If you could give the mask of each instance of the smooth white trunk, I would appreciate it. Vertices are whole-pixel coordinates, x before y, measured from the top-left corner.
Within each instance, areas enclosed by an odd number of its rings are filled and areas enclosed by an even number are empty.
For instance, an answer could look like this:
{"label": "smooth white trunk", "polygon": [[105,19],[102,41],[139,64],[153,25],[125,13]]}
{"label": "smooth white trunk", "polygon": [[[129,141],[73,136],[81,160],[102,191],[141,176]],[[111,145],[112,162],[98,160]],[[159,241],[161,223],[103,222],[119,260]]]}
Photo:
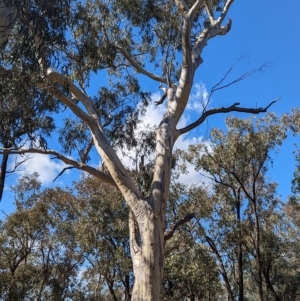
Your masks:
{"label": "smooth white trunk", "polygon": [[163,274],[164,258],[164,242],[163,229],[159,218],[158,220],[151,212],[149,216],[147,212],[144,216],[143,227],[141,241],[137,241],[138,239],[137,231],[140,231],[133,216],[130,217],[130,246],[132,258],[135,281],[132,293],[132,301],[158,301],[159,299],[160,292]]}

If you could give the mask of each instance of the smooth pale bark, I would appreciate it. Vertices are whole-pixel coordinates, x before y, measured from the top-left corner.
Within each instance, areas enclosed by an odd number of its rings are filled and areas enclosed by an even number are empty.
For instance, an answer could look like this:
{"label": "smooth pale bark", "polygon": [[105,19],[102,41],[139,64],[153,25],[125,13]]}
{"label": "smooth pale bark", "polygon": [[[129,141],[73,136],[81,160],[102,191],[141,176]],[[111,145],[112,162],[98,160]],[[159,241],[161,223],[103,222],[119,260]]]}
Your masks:
{"label": "smooth pale bark", "polygon": [[12,0],[10,4],[5,4],[4,0],[0,0],[0,51],[4,48],[12,29],[17,17],[17,9]]}
{"label": "smooth pale bark", "polygon": [[162,228],[159,219],[146,213],[142,219],[139,219],[140,225],[143,218],[143,224],[144,228],[141,238],[141,244],[140,248],[137,239],[138,237],[136,223],[132,214],[130,221],[130,247],[133,265],[133,269],[135,277],[135,281],[132,293],[132,301],[143,300],[159,300],[160,289],[163,273],[164,251],[164,238]]}

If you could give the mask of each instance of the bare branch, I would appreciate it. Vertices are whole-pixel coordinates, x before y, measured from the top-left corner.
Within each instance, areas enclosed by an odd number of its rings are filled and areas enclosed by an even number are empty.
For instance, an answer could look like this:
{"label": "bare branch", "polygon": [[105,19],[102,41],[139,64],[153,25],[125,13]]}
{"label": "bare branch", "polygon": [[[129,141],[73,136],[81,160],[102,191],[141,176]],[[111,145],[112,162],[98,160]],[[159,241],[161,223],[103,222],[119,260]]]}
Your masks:
{"label": "bare branch", "polygon": [[8,173],[14,173],[18,168],[18,167],[32,158],[31,156],[26,156],[23,160],[19,161],[16,160],[18,159],[15,159],[14,168],[8,171],[5,172]]}
{"label": "bare branch", "polygon": [[93,175],[98,178],[104,182],[116,187],[116,184],[112,177],[102,172],[97,169],[80,162],[69,158],[57,152],[58,151],[51,150],[31,149],[33,148],[25,149],[20,149],[0,148],[0,154],[8,153],[13,154],[19,154],[35,153],[53,155],[65,163],[73,166],[78,169],[85,171]]}
{"label": "bare branch", "polygon": [[155,101],[155,104],[158,105],[162,104],[167,96],[167,93],[164,93],[160,99],[161,100]]}
{"label": "bare branch", "polygon": [[161,100],[155,101],[156,106],[157,105],[158,105],[162,104],[167,96],[168,89],[162,86],[162,85],[161,83],[160,87],[163,91],[163,94],[161,98],[159,99]]}
{"label": "bare branch", "polygon": [[[103,132],[103,128],[100,121],[99,113],[92,100],[75,85],[73,84],[71,80],[61,74],[50,69],[48,69],[47,74],[52,80],[63,85],[67,84],[70,92],[74,95],[74,98],[79,99],[85,107],[89,114],[87,114],[79,108],[76,103],[62,93],[56,92],[58,93],[57,97],[61,99],[74,113],[88,125],[91,131],[95,147],[102,158],[104,160],[113,179],[109,177],[109,181],[112,181],[120,189],[134,213],[136,213],[135,207],[137,200],[137,198],[142,196],[141,192],[138,189],[118,156]],[[97,177],[101,179],[98,175]]]}
{"label": "bare branch", "polygon": [[66,105],[66,106],[70,108],[74,114],[85,122],[91,129],[93,126],[93,119],[87,114],[78,106],[74,100],[65,95],[60,91],[56,89],[54,89],[51,91],[53,95]]}
{"label": "bare branch", "polygon": [[93,138],[91,138],[89,143],[87,147],[83,153],[81,157],[82,164],[83,162],[85,165],[87,158],[87,157],[94,144],[94,142]]}
{"label": "bare branch", "polygon": [[267,64],[264,64],[259,67],[259,68],[248,71],[243,74],[237,78],[227,84],[221,85],[225,80],[229,74],[230,74],[234,67],[241,59],[245,58],[245,55],[243,55],[232,65],[223,77],[218,83],[213,86],[211,90],[204,108],[205,111],[207,107],[214,92],[228,87],[243,80],[244,80],[254,74],[254,73],[262,71],[265,66],[267,66]]}
{"label": "bare branch", "polygon": [[166,78],[158,76],[146,70],[138,63],[134,60],[126,50],[121,47],[117,46],[115,46],[116,48],[128,61],[139,73],[143,74],[152,79],[159,82],[162,82],[167,84],[168,82]]}
{"label": "bare branch", "polygon": [[192,219],[193,218],[195,218],[195,214],[193,213],[189,213],[183,218],[179,220],[171,226],[169,230],[164,233],[164,237],[165,241],[169,240],[174,234],[174,233],[178,227],[186,223]]}
{"label": "bare branch", "polygon": [[[55,71],[50,68],[48,68],[47,73],[47,75],[51,80],[60,84],[63,86],[67,85],[69,90],[75,99],[77,99],[82,102],[82,103],[90,114],[96,114],[98,118],[99,117],[96,108],[95,108],[93,103],[87,95],[83,92],[67,77]],[[75,113],[72,108],[73,107],[77,107],[80,111],[80,108],[76,105],[74,101],[72,101],[73,105],[70,108],[71,103],[65,104]],[[91,124],[91,120],[92,120],[87,114],[86,116],[89,120],[88,125],[90,126]],[[85,119],[83,120],[87,122]]]}
{"label": "bare branch", "polygon": [[232,24],[231,19],[228,19],[227,25],[225,26],[221,26],[222,23],[226,16],[231,5],[234,1],[235,0],[228,0],[225,5],[218,19],[214,21],[214,18],[209,8],[206,4],[206,7],[211,25],[210,27],[206,28],[200,33],[194,46],[192,50],[192,54],[193,62],[195,65],[195,71],[202,62],[202,60],[200,57],[202,51],[205,46],[206,46],[209,39],[214,37],[218,35],[223,35],[227,34],[230,29]]}
{"label": "bare branch", "polygon": [[217,21],[217,22],[220,26],[221,24],[225,18],[227,14],[230,7],[234,1],[235,0],[228,0],[225,5],[221,14]]}
{"label": "bare branch", "polygon": [[246,78],[259,71],[261,71],[266,64],[264,64],[258,68],[253,70],[251,70],[245,73],[230,83],[220,87],[220,86],[231,72],[236,64],[241,60],[245,58],[247,56],[245,55],[242,56],[236,60],[236,62],[231,66],[223,77],[218,83],[214,85],[211,91],[211,94],[215,91],[222,89],[229,86]]}
{"label": "bare branch", "polygon": [[188,68],[191,72],[192,62],[191,41],[191,31],[193,24],[194,19],[197,12],[203,4],[205,0],[197,0],[187,13],[185,18],[184,19],[183,29],[182,38],[183,61],[183,68]]}
{"label": "bare branch", "polygon": [[67,170],[69,170],[75,168],[75,166],[71,166],[63,168],[63,170],[57,175],[53,181],[53,183]]}
{"label": "bare branch", "polygon": [[277,98],[268,105],[267,107],[263,108],[251,108],[239,107],[237,106],[241,104],[239,103],[235,103],[232,105],[228,107],[224,107],[215,109],[207,110],[209,111],[204,111],[199,119],[193,123],[186,127],[178,130],[179,134],[180,135],[188,132],[195,128],[204,122],[208,116],[221,113],[236,112],[246,113],[257,114],[262,113],[267,111],[269,107],[280,99],[281,98]]}

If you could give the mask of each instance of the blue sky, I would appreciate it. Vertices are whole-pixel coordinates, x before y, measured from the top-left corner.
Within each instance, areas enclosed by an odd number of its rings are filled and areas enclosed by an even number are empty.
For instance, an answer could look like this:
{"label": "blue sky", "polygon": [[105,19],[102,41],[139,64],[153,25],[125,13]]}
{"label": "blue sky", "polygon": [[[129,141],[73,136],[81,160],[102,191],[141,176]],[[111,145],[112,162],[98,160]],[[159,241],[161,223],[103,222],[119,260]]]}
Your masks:
{"label": "blue sky", "polygon": [[[270,1],[256,0],[249,1],[241,0],[236,0],[232,6],[228,15],[232,20],[232,30],[225,36],[217,37],[209,41],[202,55],[204,60],[195,77],[195,84],[202,85],[208,90],[221,79],[231,65],[240,57],[246,54],[247,58],[238,63],[232,74],[232,79],[247,71],[258,67],[262,64],[268,62],[269,66],[264,71],[251,77],[246,80],[214,94],[211,107],[227,106],[239,101],[242,106],[255,107],[265,106],[277,97],[281,97],[280,101],[273,105],[270,110],[279,114],[290,111],[294,107],[300,106],[300,27],[298,22],[300,10],[300,0],[283,1],[275,0]],[[285,200],[290,190],[290,184],[294,169],[294,158],[292,153],[295,149],[294,144],[298,142],[299,138],[289,137],[285,142],[278,156],[274,158],[274,167],[269,174],[272,179],[279,183],[279,192]],[[52,180],[59,172],[63,166],[60,162],[50,161],[47,157],[38,157],[22,168],[29,171],[34,166],[37,171],[42,173],[43,183],[47,186],[52,186]],[[185,148],[199,137],[207,135],[210,127],[223,127],[226,115],[222,114],[209,119],[207,123],[183,139],[178,142],[178,146]],[[9,191],[9,186],[13,185],[18,175],[7,177],[7,189],[0,205],[0,209],[8,213],[12,208],[13,197]],[[154,97],[158,97],[158,83],[150,81],[144,77],[141,83],[142,87],[152,90]],[[54,185],[63,185],[68,183],[70,178],[75,178],[79,175],[77,171],[73,171],[67,175],[62,176]],[[153,106],[150,111],[151,116],[146,117],[145,124],[153,118],[153,112],[159,117],[163,112],[163,106],[157,110]],[[190,109],[185,116],[183,123],[198,118]],[[91,84],[91,94],[98,90],[96,78]],[[197,180],[196,174],[192,171],[187,180]],[[94,165],[100,161],[95,157]],[[245,113],[243,117],[249,117]]]}

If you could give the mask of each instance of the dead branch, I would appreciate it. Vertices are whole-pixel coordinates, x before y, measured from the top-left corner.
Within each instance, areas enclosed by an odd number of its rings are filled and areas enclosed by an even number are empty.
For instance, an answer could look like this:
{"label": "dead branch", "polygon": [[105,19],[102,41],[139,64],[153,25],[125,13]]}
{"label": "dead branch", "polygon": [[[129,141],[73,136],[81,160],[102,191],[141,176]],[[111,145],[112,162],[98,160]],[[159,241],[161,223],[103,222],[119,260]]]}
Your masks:
{"label": "dead branch", "polygon": [[97,169],[78,161],[68,158],[65,156],[56,151],[52,150],[48,150],[34,149],[31,148],[27,149],[20,149],[0,148],[0,154],[8,153],[11,154],[22,154],[35,153],[53,155],[57,158],[64,162],[66,164],[71,165],[78,169],[85,171],[93,175],[98,178],[104,182],[116,187],[116,184],[112,177],[102,172]]}
{"label": "dead branch", "polygon": [[54,177],[53,183],[67,170],[69,170],[75,168],[75,166],[69,166],[64,168],[63,169],[55,178]]}
{"label": "dead branch", "polygon": [[193,218],[195,218],[195,213],[189,213],[183,218],[179,220],[172,225],[169,230],[168,230],[164,233],[164,237],[165,241],[169,240],[174,234],[174,233],[178,227],[186,223],[192,219]]}
{"label": "dead branch", "polygon": [[156,81],[165,83],[167,84],[168,82],[166,78],[158,76],[144,69],[138,62],[134,60],[131,56],[126,50],[119,46],[115,46],[116,48],[127,60],[139,73],[143,74],[152,79]]}
{"label": "dead branch", "polygon": [[205,111],[207,107],[210,102],[212,96],[216,91],[221,90],[246,79],[252,75],[258,72],[261,72],[264,68],[268,66],[268,62],[263,64],[258,68],[248,71],[226,84],[223,84],[223,83],[234,68],[235,66],[238,62],[246,57],[246,54],[236,60],[227,71],[220,81],[212,87],[206,103],[203,107]]}
{"label": "dead branch", "polygon": [[87,147],[83,153],[81,157],[81,162],[85,164],[89,153],[94,145],[94,143],[93,138],[91,138]]}
{"label": "dead branch", "polygon": [[190,131],[198,126],[204,122],[208,116],[221,113],[236,112],[246,113],[257,114],[262,113],[267,111],[269,107],[279,100],[281,98],[277,98],[264,108],[253,108],[237,107],[241,104],[237,102],[228,107],[223,107],[215,109],[211,109],[207,111],[204,111],[199,119],[193,123],[186,127],[178,130],[179,134],[180,135],[181,135]]}
{"label": "dead branch", "polygon": [[14,168],[8,171],[5,172],[7,173],[13,173],[18,170],[18,167],[32,158],[31,156],[26,156],[23,160],[19,161],[16,159],[15,158]]}

